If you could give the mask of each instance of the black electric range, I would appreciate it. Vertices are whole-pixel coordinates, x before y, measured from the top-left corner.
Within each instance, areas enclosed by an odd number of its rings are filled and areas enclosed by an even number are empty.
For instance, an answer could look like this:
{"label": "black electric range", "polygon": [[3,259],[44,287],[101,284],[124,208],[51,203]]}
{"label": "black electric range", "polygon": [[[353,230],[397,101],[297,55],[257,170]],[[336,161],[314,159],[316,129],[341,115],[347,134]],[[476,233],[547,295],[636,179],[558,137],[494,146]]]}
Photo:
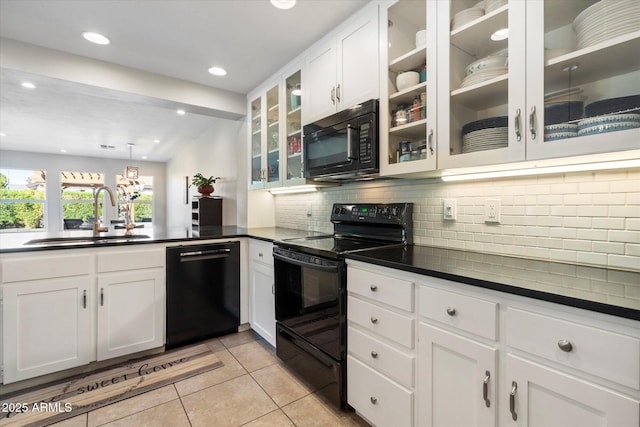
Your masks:
{"label": "black electric range", "polygon": [[346,349],[347,325],[346,314],[347,298],[345,254],[364,250],[412,243],[412,204],[408,203],[392,204],[334,204],[330,219],[334,226],[334,234],[290,239],[277,243],[273,250],[275,279],[276,321],[276,354],[289,366],[326,395],[331,402],[342,408],[346,408]]}

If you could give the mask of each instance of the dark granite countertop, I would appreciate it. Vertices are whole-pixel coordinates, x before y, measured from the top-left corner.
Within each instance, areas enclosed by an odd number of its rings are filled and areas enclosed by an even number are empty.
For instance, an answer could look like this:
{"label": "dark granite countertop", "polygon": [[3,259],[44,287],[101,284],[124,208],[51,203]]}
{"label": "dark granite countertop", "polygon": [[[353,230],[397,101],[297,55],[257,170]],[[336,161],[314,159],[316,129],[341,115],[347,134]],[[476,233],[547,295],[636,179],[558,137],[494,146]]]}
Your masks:
{"label": "dark granite countertop", "polygon": [[349,254],[347,258],[405,271],[454,281],[480,287],[533,298],[632,319],[640,320],[640,271],[630,271],[522,258],[415,245],[403,247],[375,249]]}

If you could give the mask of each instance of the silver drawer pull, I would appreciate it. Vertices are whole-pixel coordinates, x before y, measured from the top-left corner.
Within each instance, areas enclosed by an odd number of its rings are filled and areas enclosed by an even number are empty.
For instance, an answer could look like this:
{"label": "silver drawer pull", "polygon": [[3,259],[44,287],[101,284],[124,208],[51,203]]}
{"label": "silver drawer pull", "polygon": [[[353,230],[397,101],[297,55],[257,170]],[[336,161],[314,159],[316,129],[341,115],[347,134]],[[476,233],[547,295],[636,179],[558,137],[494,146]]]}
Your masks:
{"label": "silver drawer pull", "polygon": [[558,346],[562,351],[567,352],[571,352],[573,348],[573,347],[570,341],[563,339],[562,339],[558,341]]}
{"label": "silver drawer pull", "polygon": [[517,421],[518,416],[515,407],[515,401],[517,393],[517,383],[514,381],[512,381],[512,387],[511,391],[509,395],[509,409],[512,416],[513,421]]}
{"label": "silver drawer pull", "polygon": [[370,285],[370,290],[374,292],[377,291],[377,285]]}
{"label": "silver drawer pull", "polygon": [[371,357],[375,359],[376,358],[378,357],[378,353],[375,351],[371,351]]}
{"label": "silver drawer pull", "polygon": [[453,317],[454,316],[456,315],[456,309],[452,307],[447,307],[446,311],[448,315]]}
{"label": "silver drawer pull", "polygon": [[376,403],[377,405],[377,398],[372,396],[370,398],[371,403],[375,405]]}
{"label": "silver drawer pull", "polygon": [[490,373],[487,369],[485,372],[485,377],[483,381],[483,399],[485,402],[486,407],[490,407],[490,401],[488,397],[488,387],[490,379]]}
{"label": "silver drawer pull", "polygon": [[378,321],[379,320],[375,317],[371,317],[371,319],[370,317],[371,323],[376,324]]}

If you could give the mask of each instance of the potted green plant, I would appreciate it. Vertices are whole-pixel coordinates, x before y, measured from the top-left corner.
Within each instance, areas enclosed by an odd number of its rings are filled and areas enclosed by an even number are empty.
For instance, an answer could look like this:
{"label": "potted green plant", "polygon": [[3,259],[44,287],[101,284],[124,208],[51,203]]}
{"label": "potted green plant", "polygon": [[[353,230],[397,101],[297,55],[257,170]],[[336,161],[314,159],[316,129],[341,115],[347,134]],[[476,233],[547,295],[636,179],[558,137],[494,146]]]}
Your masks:
{"label": "potted green plant", "polygon": [[213,177],[215,176],[206,177],[200,173],[196,173],[192,179],[192,185],[196,187],[198,192],[204,197],[209,197],[212,192],[213,194],[214,188],[212,184],[216,183],[216,180],[221,178],[219,177]]}

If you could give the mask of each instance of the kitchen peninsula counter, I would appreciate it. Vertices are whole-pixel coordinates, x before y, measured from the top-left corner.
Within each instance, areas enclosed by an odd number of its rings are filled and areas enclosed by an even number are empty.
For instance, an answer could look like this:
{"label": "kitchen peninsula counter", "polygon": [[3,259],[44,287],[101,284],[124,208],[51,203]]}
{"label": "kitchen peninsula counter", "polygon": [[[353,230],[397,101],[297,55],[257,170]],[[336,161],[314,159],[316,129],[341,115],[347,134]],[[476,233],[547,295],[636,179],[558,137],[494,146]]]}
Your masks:
{"label": "kitchen peninsula counter", "polygon": [[532,298],[636,320],[640,320],[640,271],[613,269],[594,266],[564,263],[514,257],[416,245],[408,245],[404,247],[382,248],[347,254],[347,258],[394,269],[434,277],[498,291]]}

